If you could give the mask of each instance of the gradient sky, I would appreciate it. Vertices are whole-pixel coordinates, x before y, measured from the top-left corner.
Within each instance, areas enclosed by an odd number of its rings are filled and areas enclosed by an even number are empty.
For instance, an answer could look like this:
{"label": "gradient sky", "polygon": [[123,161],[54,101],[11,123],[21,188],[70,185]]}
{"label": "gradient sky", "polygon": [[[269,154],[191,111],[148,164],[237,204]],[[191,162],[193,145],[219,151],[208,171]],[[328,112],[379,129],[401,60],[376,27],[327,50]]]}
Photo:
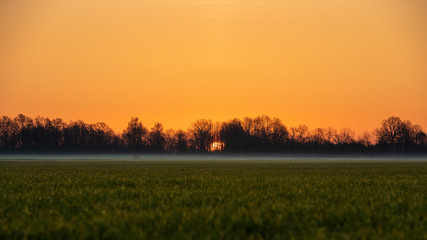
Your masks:
{"label": "gradient sky", "polygon": [[306,123],[310,128],[332,126],[337,128],[350,127],[358,132],[375,129],[388,116],[396,115],[427,127],[427,0],[159,0],[0,0],[0,115],[16,116],[19,112],[31,116],[60,117],[67,121],[81,119],[88,123],[102,121],[117,131],[124,129],[131,116],[138,116],[148,128],[156,121],[163,123],[166,128],[187,129],[191,122],[199,118],[208,118],[219,121],[263,114],[281,118],[288,127]]}

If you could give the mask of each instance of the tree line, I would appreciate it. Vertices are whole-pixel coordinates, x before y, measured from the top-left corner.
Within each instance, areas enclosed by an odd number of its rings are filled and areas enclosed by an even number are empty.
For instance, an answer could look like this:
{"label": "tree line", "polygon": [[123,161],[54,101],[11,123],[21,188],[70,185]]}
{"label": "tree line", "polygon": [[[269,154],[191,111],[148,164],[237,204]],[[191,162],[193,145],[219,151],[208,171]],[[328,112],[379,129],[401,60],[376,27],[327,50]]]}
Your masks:
{"label": "tree line", "polygon": [[200,119],[193,122],[188,130],[165,130],[161,123],[155,123],[151,129],[146,128],[138,118],[132,117],[126,129],[120,133],[116,133],[105,123],[88,124],[82,121],[75,121],[65,122],[59,118],[52,119],[41,117],[33,118],[20,114],[14,118],[3,116],[0,120],[0,153],[152,153],[205,153],[215,151],[245,154],[253,153],[306,154],[350,154],[357,155],[382,154],[427,154],[427,139],[426,134],[420,126],[394,116],[382,121],[381,125],[372,132],[365,132],[357,136],[354,131],[348,128],[336,129],[331,127],[310,129],[304,125],[287,128],[280,119],[263,115],[253,118],[234,119],[224,122],[216,122],[206,119]]}

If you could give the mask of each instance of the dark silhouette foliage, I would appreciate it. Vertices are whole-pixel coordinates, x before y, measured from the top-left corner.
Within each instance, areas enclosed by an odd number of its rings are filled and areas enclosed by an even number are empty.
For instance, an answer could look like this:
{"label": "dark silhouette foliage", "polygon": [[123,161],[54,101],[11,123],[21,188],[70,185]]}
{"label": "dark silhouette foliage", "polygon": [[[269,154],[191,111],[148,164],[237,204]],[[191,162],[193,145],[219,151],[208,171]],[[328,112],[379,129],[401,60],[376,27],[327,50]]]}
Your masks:
{"label": "dark silhouette foliage", "polygon": [[224,151],[231,152],[237,152],[242,151],[243,143],[243,142],[245,138],[245,132],[239,119],[234,119],[230,121],[222,123],[220,130],[220,136],[221,140],[225,143]]}
{"label": "dark silhouette foliage", "polygon": [[123,133],[123,137],[125,141],[128,150],[134,152],[143,152],[147,150],[147,144],[148,146],[147,139],[148,131],[139,120],[138,118],[131,118],[131,119]]}
{"label": "dark silhouette foliage", "polygon": [[6,116],[0,117],[0,153],[126,153],[142,153],[146,152],[161,153],[189,153],[193,152],[204,153],[211,152],[215,146],[224,146],[220,149],[227,153],[238,153],[242,154],[257,153],[302,154],[350,154],[356,156],[362,156],[376,154],[404,155],[415,154],[427,154],[427,137],[421,126],[413,124],[409,121],[393,116],[383,121],[380,126],[371,133],[366,131],[357,137],[354,131],[348,128],[338,129],[330,128],[316,128],[312,131],[304,125],[288,128],[278,119],[263,115],[253,118],[246,117],[241,120],[236,118],[229,121],[214,124],[211,120],[203,119],[196,120],[187,131],[170,129],[165,131],[161,123],[157,123],[149,130],[142,124],[138,118],[131,118],[126,129],[120,134],[115,132],[105,123],[88,124],[80,120],[76,121],[66,122],[59,118],[53,119],[41,117],[33,118],[20,114],[14,118]]}
{"label": "dark silhouette foliage", "polygon": [[153,152],[163,152],[165,149],[166,139],[162,124],[158,123],[155,123],[154,127],[152,128],[148,136],[148,141],[150,146],[150,150]]}

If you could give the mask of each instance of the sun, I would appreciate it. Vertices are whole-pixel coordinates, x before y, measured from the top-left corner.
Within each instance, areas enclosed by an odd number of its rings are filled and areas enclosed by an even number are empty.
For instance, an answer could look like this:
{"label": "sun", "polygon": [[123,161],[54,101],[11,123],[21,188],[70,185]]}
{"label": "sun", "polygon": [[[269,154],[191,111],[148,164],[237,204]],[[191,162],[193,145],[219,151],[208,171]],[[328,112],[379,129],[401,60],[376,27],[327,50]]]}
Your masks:
{"label": "sun", "polygon": [[218,141],[214,141],[211,145],[210,149],[212,153],[213,152],[218,152],[223,150],[224,149],[224,145],[226,145],[222,142]]}

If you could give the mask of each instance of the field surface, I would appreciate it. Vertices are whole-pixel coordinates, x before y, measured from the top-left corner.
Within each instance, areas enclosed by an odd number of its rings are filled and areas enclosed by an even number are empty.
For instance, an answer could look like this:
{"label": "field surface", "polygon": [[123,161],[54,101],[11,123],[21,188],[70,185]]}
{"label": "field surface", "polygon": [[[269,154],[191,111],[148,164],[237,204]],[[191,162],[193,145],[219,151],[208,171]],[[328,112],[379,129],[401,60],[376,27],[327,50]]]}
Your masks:
{"label": "field surface", "polygon": [[1,159],[0,164],[0,239],[427,239],[427,161],[365,160],[250,160],[149,160],[13,160]]}

